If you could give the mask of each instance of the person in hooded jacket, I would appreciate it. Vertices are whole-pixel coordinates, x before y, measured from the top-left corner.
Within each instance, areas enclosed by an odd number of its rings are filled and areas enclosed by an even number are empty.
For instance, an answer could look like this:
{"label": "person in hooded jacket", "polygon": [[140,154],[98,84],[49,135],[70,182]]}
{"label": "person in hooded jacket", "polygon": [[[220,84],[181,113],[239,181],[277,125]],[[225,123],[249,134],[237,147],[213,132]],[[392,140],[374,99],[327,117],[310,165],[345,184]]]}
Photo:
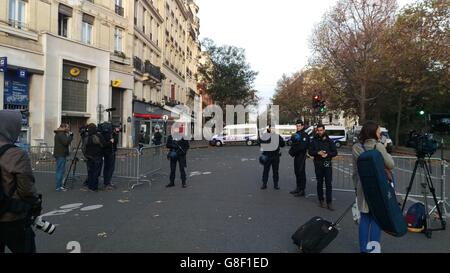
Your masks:
{"label": "person in hooded jacket", "polygon": [[165,187],[169,188],[175,186],[174,180],[175,182],[176,169],[177,163],[179,163],[182,185],[183,189],[187,187],[186,183],[186,179],[187,179],[185,170],[187,166],[187,162],[186,157],[188,150],[190,147],[189,142],[182,137],[177,141],[174,136],[170,135],[168,138],[166,145],[166,148],[170,149],[168,156],[168,158],[170,161],[170,183]]}
{"label": "person in hooded jacket", "polygon": [[13,145],[19,137],[21,130],[22,115],[19,111],[7,110],[0,110],[0,155],[0,188],[1,197],[0,216],[0,253],[4,252],[6,246],[12,253],[32,253],[36,252],[34,233],[28,220],[32,207],[36,212],[32,216],[39,216],[41,208],[35,184],[35,179],[33,175],[30,159],[25,151]]}

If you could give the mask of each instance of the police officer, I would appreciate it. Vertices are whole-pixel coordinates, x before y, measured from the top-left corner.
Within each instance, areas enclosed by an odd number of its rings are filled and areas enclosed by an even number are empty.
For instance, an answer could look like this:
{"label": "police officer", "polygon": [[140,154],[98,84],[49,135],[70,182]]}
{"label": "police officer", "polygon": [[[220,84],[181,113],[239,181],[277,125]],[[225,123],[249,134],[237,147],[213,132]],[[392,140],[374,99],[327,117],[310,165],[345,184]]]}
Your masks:
{"label": "police officer", "polygon": [[[267,189],[267,186],[270,169],[272,167],[273,174],[274,190],[279,190],[280,189],[278,184],[279,180],[279,167],[281,154],[280,151],[280,147],[284,147],[285,143],[282,137],[272,131],[270,124],[267,132],[260,138],[261,150],[263,151],[262,155],[267,156],[267,162],[264,162],[264,167],[263,176],[262,180],[263,184],[261,188],[263,190]],[[275,142],[276,138],[278,138],[278,142]]]}
{"label": "police officer", "polygon": [[181,176],[182,183],[182,187],[186,189],[186,175],[185,168],[187,167],[187,163],[186,158],[187,152],[190,147],[188,142],[182,136],[180,140],[173,139],[175,138],[171,135],[167,139],[166,147],[170,150],[168,156],[169,161],[170,159],[170,183],[165,187],[169,188],[175,186],[174,180],[175,182],[175,175],[177,163],[179,163],[180,172]]}
{"label": "police officer", "polygon": [[309,146],[310,140],[308,135],[305,131],[304,121],[300,120],[297,120],[296,125],[297,129],[296,133],[292,135],[291,139],[292,145],[288,153],[294,158],[294,167],[296,179],[297,188],[289,193],[293,194],[296,197],[301,197],[305,196],[306,180],[306,176],[305,167],[307,155],[307,150]]}
{"label": "police officer", "polygon": [[324,125],[318,125],[316,130],[316,134],[314,138],[311,143],[309,150],[309,155],[314,157],[314,163],[317,182],[317,193],[319,200],[319,207],[325,208],[323,193],[323,183],[325,179],[326,191],[326,198],[327,208],[330,210],[334,210],[332,206],[332,167],[331,162],[332,158],[337,156],[337,149],[335,144],[329,137],[326,133]]}

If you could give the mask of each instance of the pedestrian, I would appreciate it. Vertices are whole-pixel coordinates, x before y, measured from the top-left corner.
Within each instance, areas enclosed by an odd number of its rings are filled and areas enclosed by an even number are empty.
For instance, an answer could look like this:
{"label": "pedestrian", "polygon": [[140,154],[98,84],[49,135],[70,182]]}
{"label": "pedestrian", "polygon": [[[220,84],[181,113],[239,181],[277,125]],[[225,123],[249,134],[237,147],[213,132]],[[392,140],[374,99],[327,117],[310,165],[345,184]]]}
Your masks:
{"label": "pedestrian", "polygon": [[296,178],[296,189],[290,192],[292,194],[296,197],[305,197],[306,179],[306,174],[305,167],[307,155],[307,150],[309,146],[310,140],[308,135],[305,131],[304,121],[300,120],[297,120],[296,125],[297,132],[292,135],[291,139],[292,145],[288,153],[294,158],[294,167]]}
{"label": "pedestrian", "polygon": [[[260,139],[259,143],[264,145],[261,145],[261,150],[263,151],[262,155],[267,157],[267,162],[264,162],[264,167],[262,181],[262,185],[261,189],[263,190],[267,189],[267,185],[269,176],[270,169],[272,168],[273,175],[274,189],[279,191],[279,167],[281,154],[280,147],[284,147],[285,143],[282,137],[274,132],[273,133],[270,124],[267,131]],[[265,148],[265,144],[272,144]],[[278,139],[278,142],[275,140]]]}
{"label": "pedestrian", "polygon": [[119,128],[114,129],[111,123],[106,122],[102,124],[100,132],[101,131],[103,138],[105,142],[105,146],[103,148],[103,162],[104,166],[103,170],[104,186],[105,190],[109,191],[115,189],[115,185],[112,184],[112,178],[114,173],[117,148],[119,132]]}
{"label": "pedestrian", "polygon": [[154,135],[153,138],[153,142],[155,146],[158,146],[162,144],[162,134],[161,134],[158,126],[155,130],[156,130]]}
{"label": "pedestrian", "polygon": [[101,173],[103,162],[103,148],[107,145],[102,135],[98,132],[96,124],[90,123],[87,128],[87,136],[84,137],[83,142],[83,151],[84,155],[87,160],[88,172],[88,185],[87,189],[83,186],[82,190],[86,191],[88,190],[96,192],[98,191],[98,187],[99,177]]}
{"label": "pedestrian", "polygon": [[[41,203],[35,185],[35,179],[32,172],[31,162],[26,152],[19,148],[13,145],[19,136],[21,131],[22,114],[18,111],[8,110],[0,110],[0,206],[0,253],[4,253],[6,246],[12,253],[36,253],[34,233],[31,227],[31,223],[28,218],[30,215],[34,217],[40,215]],[[33,213],[37,211],[37,214]]]}
{"label": "pedestrian", "polygon": [[309,155],[314,158],[314,164],[317,183],[317,194],[319,201],[319,207],[325,208],[324,198],[323,193],[323,184],[325,179],[326,193],[326,200],[327,208],[332,211],[334,210],[332,203],[332,158],[337,157],[337,149],[335,144],[333,140],[331,140],[325,130],[325,126],[320,124],[316,129],[316,134],[311,142],[309,149]]}
{"label": "pedestrian", "polygon": [[70,130],[69,124],[63,123],[53,132],[55,133],[54,140],[54,156],[56,160],[56,191],[61,192],[66,190],[63,186],[63,181],[65,173],[65,169],[67,160],[67,156],[69,156],[69,148],[73,139],[73,134]]}
{"label": "pedestrian", "polygon": [[190,148],[189,143],[182,136],[180,140],[175,140],[171,134],[168,138],[166,146],[170,150],[168,154],[168,158],[170,161],[170,183],[165,187],[169,188],[175,186],[174,180],[175,182],[175,175],[177,163],[179,164],[180,171],[182,184],[182,187],[185,188],[187,187],[186,182],[186,173],[185,168],[187,168],[187,162],[186,158],[188,149]]}
{"label": "pedestrian", "polygon": [[377,123],[369,121],[362,128],[358,138],[359,143],[354,144],[352,149],[353,161],[353,180],[357,197],[358,207],[360,212],[359,237],[359,244],[361,253],[366,253],[371,251],[368,248],[368,243],[373,242],[380,243],[381,234],[381,230],[375,219],[371,214],[367,203],[366,202],[363,189],[358,175],[357,162],[359,156],[366,151],[376,149],[381,153],[384,160],[385,166],[388,170],[392,170],[394,167],[394,161],[391,155],[387,151],[385,145],[381,144],[381,128]]}

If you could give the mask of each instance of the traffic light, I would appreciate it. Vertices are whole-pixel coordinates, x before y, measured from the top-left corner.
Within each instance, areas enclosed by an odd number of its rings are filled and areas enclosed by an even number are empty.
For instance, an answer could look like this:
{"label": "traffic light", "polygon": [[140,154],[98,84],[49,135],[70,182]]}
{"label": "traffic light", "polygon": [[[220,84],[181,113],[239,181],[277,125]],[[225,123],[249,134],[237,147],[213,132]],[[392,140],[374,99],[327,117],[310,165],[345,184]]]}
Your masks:
{"label": "traffic light", "polygon": [[320,107],[321,99],[319,95],[315,95],[313,98],[313,109],[321,108]]}
{"label": "traffic light", "polygon": [[419,113],[420,116],[424,116],[426,114],[424,110],[420,110]]}
{"label": "traffic light", "polygon": [[325,101],[321,101],[320,104],[320,113],[325,113],[326,111]]}

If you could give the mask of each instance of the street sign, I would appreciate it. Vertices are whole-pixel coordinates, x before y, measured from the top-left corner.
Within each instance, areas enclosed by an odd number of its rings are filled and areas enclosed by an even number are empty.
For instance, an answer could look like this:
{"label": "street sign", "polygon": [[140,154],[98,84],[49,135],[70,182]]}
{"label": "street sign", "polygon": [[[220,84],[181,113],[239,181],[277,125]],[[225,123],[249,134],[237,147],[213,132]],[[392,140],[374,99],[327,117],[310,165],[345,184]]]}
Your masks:
{"label": "street sign", "polygon": [[5,72],[7,68],[7,57],[0,57],[0,72]]}

